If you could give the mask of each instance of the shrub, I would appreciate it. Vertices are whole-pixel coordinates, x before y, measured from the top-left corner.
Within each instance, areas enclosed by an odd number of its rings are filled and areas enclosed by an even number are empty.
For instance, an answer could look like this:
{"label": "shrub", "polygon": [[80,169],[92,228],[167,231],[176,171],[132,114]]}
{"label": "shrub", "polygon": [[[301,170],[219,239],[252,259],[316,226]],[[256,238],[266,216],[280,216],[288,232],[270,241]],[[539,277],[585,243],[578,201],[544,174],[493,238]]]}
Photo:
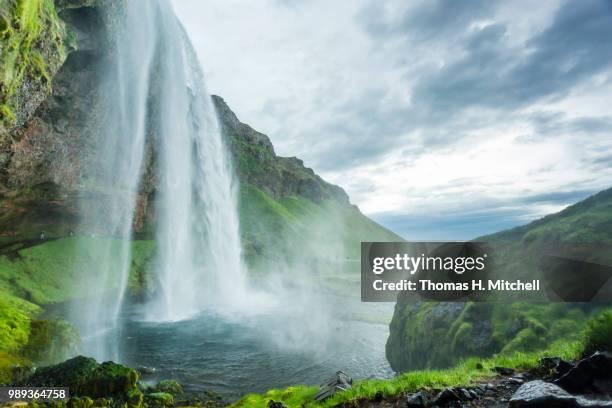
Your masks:
{"label": "shrub", "polygon": [[612,351],[612,310],[607,310],[588,320],[584,336],[585,348],[584,350],[585,354],[591,354],[596,351]]}

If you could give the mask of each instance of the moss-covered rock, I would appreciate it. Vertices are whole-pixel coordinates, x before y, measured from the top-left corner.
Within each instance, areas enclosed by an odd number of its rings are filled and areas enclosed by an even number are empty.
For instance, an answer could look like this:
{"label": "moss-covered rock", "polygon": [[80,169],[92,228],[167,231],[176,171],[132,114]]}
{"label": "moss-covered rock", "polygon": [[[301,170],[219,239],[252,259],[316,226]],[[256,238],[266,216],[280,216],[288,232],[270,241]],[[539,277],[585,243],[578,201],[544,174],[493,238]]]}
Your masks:
{"label": "moss-covered rock", "polygon": [[176,396],[183,394],[184,390],[181,384],[174,380],[162,380],[157,384],[153,387],[152,392],[155,393],[163,393],[170,394]]}
{"label": "moss-covered rock", "polygon": [[63,42],[67,32],[57,13],[53,0],[0,0],[0,142],[7,137],[8,131],[14,127],[22,125],[44,99],[51,90],[51,79],[67,57]]}
{"label": "moss-covered rock", "polygon": [[151,408],[170,408],[175,406],[174,398],[172,394],[163,392],[156,392],[150,393],[145,395],[144,399],[144,403],[146,407]]}
{"label": "moss-covered rock", "polygon": [[27,384],[34,386],[68,386],[72,395],[93,398],[110,398],[123,401],[135,407],[141,406],[143,397],[137,386],[139,373],[135,370],[109,361],[99,364],[92,358],[79,356],[53,366],[40,368],[28,379]]}

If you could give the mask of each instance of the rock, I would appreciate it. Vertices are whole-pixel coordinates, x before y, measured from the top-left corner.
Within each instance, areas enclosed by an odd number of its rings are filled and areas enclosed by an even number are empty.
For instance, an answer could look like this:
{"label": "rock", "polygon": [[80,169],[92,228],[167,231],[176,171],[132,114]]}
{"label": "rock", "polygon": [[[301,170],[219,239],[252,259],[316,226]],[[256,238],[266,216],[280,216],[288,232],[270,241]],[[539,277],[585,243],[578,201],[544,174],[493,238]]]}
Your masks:
{"label": "rock", "polygon": [[575,366],[574,365],[558,357],[545,357],[539,360],[539,366],[555,379],[558,378],[566,373]]}
{"label": "rock", "polygon": [[347,390],[352,387],[352,378],[342,371],[337,371],[334,376],[331,377],[323,383],[321,384],[320,388],[315,397],[315,401],[321,401],[333,395],[338,392]]}
{"label": "rock", "polygon": [[464,388],[460,388],[462,389],[459,389],[459,395],[462,399],[466,400],[470,400],[473,398],[469,391]]}
{"label": "rock", "polygon": [[141,373],[141,375],[152,375],[156,373],[156,368],[152,367],[151,367],[142,366],[137,368],[137,371]]}
{"label": "rock", "polygon": [[482,364],[481,363],[477,363],[476,365],[476,369],[481,370],[484,368]]}
{"label": "rock", "polygon": [[597,401],[591,400],[581,397],[573,396],[555,384],[545,382],[541,380],[536,380],[524,384],[516,391],[510,400],[508,408],[571,408],[594,407],[602,408],[607,407],[612,407],[612,401]]}
{"label": "rock", "polygon": [[426,394],[422,391],[419,391],[415,393],[407,396],[406,403],[406,407],[409,408],[419,408],[426,407],[428,403],[428,398]]}
{"label": "rock", "polygon": [[607,394],[612,393],[612,353],[608,352],[598,352],[582,360],[574,367],[558,379],[554,383],[570,393],[581,394],[591,393],[600,394]]}
{"label": "rock", "polygon": [[448,388],[444,388],[433,400],[431,405],[438,406],[445,406],[445,405],[461,401],[461,397],[452,389]]}
{"label": "rock", "polygon": [[503,376],[509,376],[514,374],[514,370],[509,368],[503,367],[495,367],[491,370]]}
{"label": "rock", "polygon": [[270,400],[267,405],[268,408],[286,408],[286,407],[282,402],[278,402],[276,401]]}
{"label": "rock", "polygon": [[154,393],[146,394],[144,397],[144,402],[148,408],[167,408],[174,407],[175,403],[173,395],[168,393],[160,392],[156,392]]}
{"label": "rock", "polygon": [[33,375],[24,384],[28,386],[46,386],[69,387],[72,396],[78,397],[103,398],[108,397],[128,403],[128,406],[140,406],[142,402],[142,394],[136,385],[139,378],[139,373],[132,369],[109,361],[99,364],[93,359],[79,356],[56,365],[37,369]]}
{"label": "rock", "polygon": [[183,394],[184,391],[182,386],[177,381],[173,380],[162,380],[157,385],[152,388],[153,392],[166,393],[175,396]]}

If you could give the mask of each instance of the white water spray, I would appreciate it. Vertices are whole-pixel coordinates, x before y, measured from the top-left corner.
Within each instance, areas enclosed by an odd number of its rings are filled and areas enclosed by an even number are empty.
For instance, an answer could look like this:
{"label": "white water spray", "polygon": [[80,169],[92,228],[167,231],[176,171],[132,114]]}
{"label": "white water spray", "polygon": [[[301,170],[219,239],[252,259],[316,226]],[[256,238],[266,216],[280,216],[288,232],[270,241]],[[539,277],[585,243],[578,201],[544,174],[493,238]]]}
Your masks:
{"label": "white water spray", "polygon": [[[104,78],[106,88],[101,91],[104,101],[100,106],[102,125],[95,140],[95,157],[88,159],[92,164],[84,176],[86,187],[96,191],[93,197],[82,201],[81,214],[86,214],[82,223],[82,233],[94,236],[94,239],[83,238],[79,244],[80,265],[86,265],[83,275],[84,292],[88,300],[72,312],[82,335],[86,353],[100,359],[118,359],[117,339],[119,315],[124,300],[131,260],[132,227],[139,185],[141,177],[147,126],[147,103],[150,85],[150,68],[155,55],[155,47],[149,40],[156,32],[153,10],[147,2],[129,2],[126,6],[126,25],[117,33],[115,54]],[[101,289],[107,289],[102,297],[99,293]]]}
{"label": "white water spray", "polygon": [[235,179],[212,101],[206,90],[201,69],[190,43],[167,0],[134,0],[127,2],[123,28],[117,31],[116,52],[107,71],[102,108],[104,124],[97,141],[96,157],[89,159],[94,163],[85,175],[86,187],[97,191],[94,199],[83,200],[82,214],[86,214],[81,233],[96,235],[93,239],[83,238],[79,248],[80,265],[87,264],[83,288],[88,300],[72,312],[84,339],[84,352],[100,360],[109,359],[119,360],[118,340],[121,330],[120,316],[129,278],[134,217],[142,177],[146,145],[150,146],[156,165],[157,190],[156,205],[157,274],[159,285],[156,297],[147,308],[148,319],[160,321],[184,320],[212,304],[220,308],[239,305],[246,292],[245,271],[241,252]]}
{"label": "white water spray", "polygon": [[159,295],[150,309],[149,317],[156,320],[181,320],[191,316],[209,305],[236,305],[245,295],[245,268],[242,259],[237,211],[236,185],[226,147],[224,143],[213,103],[206,90],[202,72],[189,40],[167,1],[158,0],[157,19],[160,35],[157,39],[159,51],[157,128],[159,143],[158,173],[160,180],[158,207],[158,224],[157,237],[159,256]]}

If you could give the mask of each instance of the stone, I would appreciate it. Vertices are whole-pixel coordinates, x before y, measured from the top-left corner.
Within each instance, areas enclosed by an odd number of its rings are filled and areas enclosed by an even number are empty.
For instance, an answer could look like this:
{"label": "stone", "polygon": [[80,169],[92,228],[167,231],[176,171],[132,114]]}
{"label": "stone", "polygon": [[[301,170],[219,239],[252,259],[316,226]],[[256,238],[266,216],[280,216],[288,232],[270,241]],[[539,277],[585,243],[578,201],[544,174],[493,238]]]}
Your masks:
{"label": "stone", "polygon": [[612,353],[608,352],[598,352],[578,362],[576,365],[555,381],[556,385],[571,393],[581,394],[590,393],[601,394],[612,393]]}
{"label": "stone", "polygon": [[612,401],[597,401],[571,395],[557,385],[539,380],[524,383],[513,395],[510,400],[508,407],[513,408],[581,408],[594,407],[601,408],[612,407]]}
{"label": "stone", "polygon": [[406,407],[409,408],[419,408],[426,407],[428,403],[428,396],[422,391],[417,391],[416,393],[408,395],[406,399]]}
{"label": "stone", "polygon": [[440,392],[438,394],[432,401],[432,405],[443,406],[453,403],[462,401],[460,397],[454,390],[449,388],[445,388]]}
{"label": "stone", "polygon": [[514,370],[509,368],[503,367],[495,367],[491,370],[503,376],[509,376],[514,374]]}
{"label": "stone", "polygon": [[278,402],[273,400],[270,400],[267,405],[268,408],[286,408],[286,407],[282,402]]}

